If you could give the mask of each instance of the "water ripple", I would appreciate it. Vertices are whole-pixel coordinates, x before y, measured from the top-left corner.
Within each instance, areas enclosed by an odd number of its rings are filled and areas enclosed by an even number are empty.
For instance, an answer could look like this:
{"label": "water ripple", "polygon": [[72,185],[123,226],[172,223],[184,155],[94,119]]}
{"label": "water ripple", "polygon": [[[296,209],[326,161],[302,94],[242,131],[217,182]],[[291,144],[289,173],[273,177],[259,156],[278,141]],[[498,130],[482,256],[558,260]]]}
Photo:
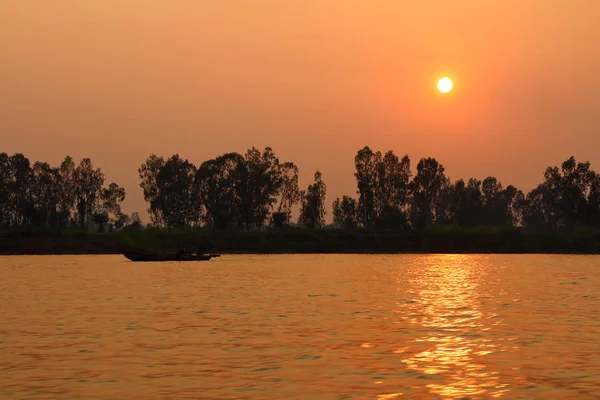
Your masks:
{"label": "water ripple", "polygon": [[492,398],[563,399],[600,398],[600,278],[598,257],[564,256],[423,255],[350,256],[346,255],[302,255],[294,256],[226,256],[208,263],[138,264],[112,256],[0,257],[0,398],[71,399],[163,399],[488,399]]}

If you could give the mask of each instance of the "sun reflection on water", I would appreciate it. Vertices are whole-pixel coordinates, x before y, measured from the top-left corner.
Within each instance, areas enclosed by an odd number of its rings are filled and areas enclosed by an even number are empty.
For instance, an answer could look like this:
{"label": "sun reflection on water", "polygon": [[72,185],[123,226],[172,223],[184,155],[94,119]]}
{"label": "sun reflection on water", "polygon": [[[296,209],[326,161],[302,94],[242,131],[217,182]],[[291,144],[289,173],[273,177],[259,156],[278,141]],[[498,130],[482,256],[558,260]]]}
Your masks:
{"label": "sun reflection on water", "polygon": [[[490,319],[481,311],[481,303],[478,297],[482,295],[479,282],[486,277],[478,267],[477,256],[453,255],[432,255],[420,270],[409,277],[413,300],[407,304],[398,304],[402,312],[419,333],[408,348],[401,348],[396,351],[409,369],[423,373],[431,377],[433,382],[426,385],[430,391],[445,398],[483,397],[488,398],[499,398],[508,391],[505,384],[500,384],[498,373],[486,366],[485,357],[500,350],[491,340],[485,339],[482,333],[490,330],[499,322],[490,323]],[[406,277],[401,277],[401,281],[406,281]]]}

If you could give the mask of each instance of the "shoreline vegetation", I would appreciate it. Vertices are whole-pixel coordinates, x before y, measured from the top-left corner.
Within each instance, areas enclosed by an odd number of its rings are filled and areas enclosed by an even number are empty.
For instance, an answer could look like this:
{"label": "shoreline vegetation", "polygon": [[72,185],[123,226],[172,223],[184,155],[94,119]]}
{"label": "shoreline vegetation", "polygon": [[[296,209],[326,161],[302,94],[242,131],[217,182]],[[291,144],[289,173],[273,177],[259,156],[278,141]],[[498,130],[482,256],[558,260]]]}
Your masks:
{"label": "shoreline vegetation", "polygon": [[89,233],[84,231],[56,232],[28,232],[8,231],[0,233],[0,255],[49,255],[72,254],[120,254],[123,249],[152,249],[158,251],[174,251],[179,245],[191,249],[200,248],[208,252],[217,252],[224,254],[396,254],[444,253],[449,254],[487,253],[504,254],[600,254],[600,230],[582,229],[557,233],[529,233],[520,228],[486,228],[467,230],[456,226],[433,227],[422,231],[377,231],[360,229],[352,230],[331,229],[313,230],[301,228],[290,228],[257,232],[221,232],[203,228],[171,229],[152,228],[147,230],[136,230],[107,233]]}
{"label": "shoreline vegetation", "polygon": [[[573,156],[557,166],[545,168],[542,182],[529,192],[524,192],[493,177],[451,180],[442,164],[433,158],[421,158],[413,170],[408,154],[398,158],[392,150],[382,153],[364,146],[354,157],[355,194],[328,199],[325,178],[319,170],[311,175],[313,182],[302,189],[299,185],[299,169],[293,162],[280,160],[269,146],[262,150],[252,147],[242,154],[236,152],[226,153],[197,165],[175,154],[168,158],[152,154],[138,167],[139,187],[147,204],[149,222],[144,225],[137,211],[128,216],[120,208],[128,193],[115,182],[106,185],[104,173],[87,157],[77,163],[68,155],[57,167],[38,161],[32,163],[22,154],[0,153],[0,254],[117,254],[123,249],[171,251],[180,247],[226,253],[578,253],[595,254],[600,252],[600,175],[592,170],[589,162],[577,162]],[[331,205],[332,222],[326,224],[327,204]],[[299,211],[293,219],[292,210]]]}

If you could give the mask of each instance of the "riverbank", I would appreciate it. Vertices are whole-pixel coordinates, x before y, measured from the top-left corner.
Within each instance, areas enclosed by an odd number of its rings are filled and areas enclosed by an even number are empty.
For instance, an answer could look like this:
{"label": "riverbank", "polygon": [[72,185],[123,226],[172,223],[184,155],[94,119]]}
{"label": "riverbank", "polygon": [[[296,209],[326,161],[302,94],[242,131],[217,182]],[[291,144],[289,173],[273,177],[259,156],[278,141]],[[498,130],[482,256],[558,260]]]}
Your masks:
{"label": "riverbank", "polygon": [[451,226],[447,227],[437,227],[419,232],[413,231],[322,230],[293,229],[259,232],[214,232],[208,229],[165,229],[135,230],[115,233],[93,234],[78,232],[18,232],[12,231],[0,233],[0,254],[6,255],[77,254],[119,254],[123,248],[144,248],[165,251],[176,249],[180,245],[186,248],[220,252],[224,254],[340,253],[534,253],[600,254],[600,230],[586,229],[554,234],[529,233],[515,228],[467,230]]}

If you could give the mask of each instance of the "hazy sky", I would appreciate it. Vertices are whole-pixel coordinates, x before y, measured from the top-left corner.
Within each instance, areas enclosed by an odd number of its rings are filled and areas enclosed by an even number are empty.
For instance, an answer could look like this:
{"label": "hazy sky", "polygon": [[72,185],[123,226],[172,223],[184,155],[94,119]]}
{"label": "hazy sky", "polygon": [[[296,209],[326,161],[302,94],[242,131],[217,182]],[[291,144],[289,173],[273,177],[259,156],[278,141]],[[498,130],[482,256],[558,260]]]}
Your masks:
{"label": "hazy sky", "polygon": [[[355,194],[353,157],[364,144],[382,152],[391,148],[398,156],[409,154],[415,167],[419,157],[432,156],[444,164],[451,179],[493,175],[526,191],[542,180],[543,169],[574,155],[600,170],[600,23],[600,0],[217,0],[0,0],[0,152],[23,152],[28,158],[58,164],[68,153],[77,160],[88,155],[110,180],[128,188],[127,212],[145,210],[136,169],[151,152],[168,157],[176,152],[197,164],[228,151],[244,152],[249,146],[272,147],[281,160],[292,160],[300,167],[302,185],[309,183],[316,168],[321,170],[328,186],[328,205],[340,194]],[[435,83],[442,74],[452,77],[456,88],[449,96],[437,93]]]}

